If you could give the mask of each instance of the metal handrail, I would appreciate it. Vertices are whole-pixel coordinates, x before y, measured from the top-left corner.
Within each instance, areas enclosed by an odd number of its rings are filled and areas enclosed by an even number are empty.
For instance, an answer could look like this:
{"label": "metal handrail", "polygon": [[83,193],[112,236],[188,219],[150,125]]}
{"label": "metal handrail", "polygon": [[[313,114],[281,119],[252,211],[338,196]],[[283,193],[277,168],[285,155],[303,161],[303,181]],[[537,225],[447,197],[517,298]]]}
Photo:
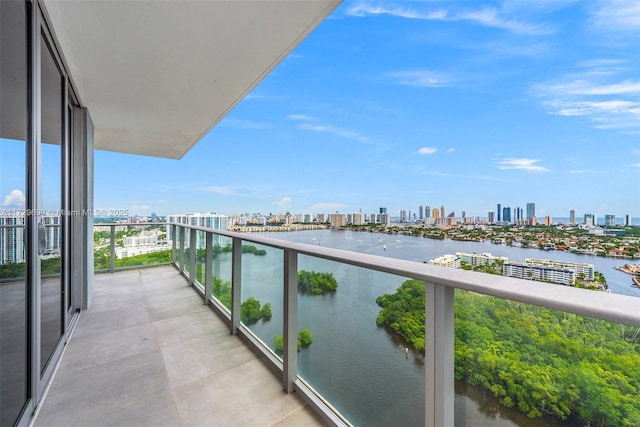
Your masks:
{"label": "metal handrail", "polygon": [[285,241],[268,237],[248,235],[239,233],[180,224],[174,224],[177,226],[250,242],[314,257],[410,278],[414,278],[429,283],[433,283],[449,288],[456,288],[496,297],[586,316],[617,323],[640,327],[640,298],[636,297],[577,288],[495,275],[481,274],[471,271],[443,268],[433,265],[405,260],[299,243]]}

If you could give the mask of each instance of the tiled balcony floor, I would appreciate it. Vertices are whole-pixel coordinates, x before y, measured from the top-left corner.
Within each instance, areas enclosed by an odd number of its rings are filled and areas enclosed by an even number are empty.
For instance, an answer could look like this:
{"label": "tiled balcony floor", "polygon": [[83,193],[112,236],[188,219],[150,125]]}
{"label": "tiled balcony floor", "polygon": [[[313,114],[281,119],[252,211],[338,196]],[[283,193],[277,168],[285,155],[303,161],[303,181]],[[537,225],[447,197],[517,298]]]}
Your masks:
{"label": "tiled balcony floor", "polygon": [[94,302],[90,309],[82,313],[45,400],[35,421],[35,426],[273,426],[300,426],[323,425],[318,416],[293,394],[288,395],[283,392],[279,378],[238,338],[229,334],[228,328],[209,308],[173,267],[157,267],[106,274],[96,275]]}

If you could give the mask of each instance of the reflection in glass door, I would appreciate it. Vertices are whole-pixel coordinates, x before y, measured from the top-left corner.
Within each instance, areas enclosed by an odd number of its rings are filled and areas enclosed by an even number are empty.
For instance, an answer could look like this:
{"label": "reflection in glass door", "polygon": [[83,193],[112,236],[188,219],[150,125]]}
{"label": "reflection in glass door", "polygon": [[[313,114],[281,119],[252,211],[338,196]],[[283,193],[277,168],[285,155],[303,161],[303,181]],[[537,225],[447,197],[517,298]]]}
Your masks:
{"label": "reflection in glass door", "polygon": [[62,177],[64,129],[64,92],[64,79],[45,36],[43,33],[40,51],[41,77],[41,105],[40,184],[38,222],[39,232],[45,236],[39,249],[41,280],[40,286],[41,304],[40,331],[41,343],[41,368],[43,372],[55,347],[63,333],[64,294],[63,247],[63,216]]}
{"label": "reflection in glass door", "polygon": [[29,6],[26,2],[0,1],[0,106],[0,426],[13,425],[30,398],[29,387],[28,300],[28,289],[26,282],[25,205],[25,199],[28,193],[26,175],[28,132],[28,28]]}

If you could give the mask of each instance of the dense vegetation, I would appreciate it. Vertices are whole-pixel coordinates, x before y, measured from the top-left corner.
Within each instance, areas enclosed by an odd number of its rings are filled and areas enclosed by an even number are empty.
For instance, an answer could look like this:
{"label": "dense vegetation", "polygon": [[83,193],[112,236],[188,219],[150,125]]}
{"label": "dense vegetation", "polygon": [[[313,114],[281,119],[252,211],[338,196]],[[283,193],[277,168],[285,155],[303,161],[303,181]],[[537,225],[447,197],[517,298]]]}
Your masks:
{"label": "dense vegetation", "polygon": [[[312,335],[310,329],[306,328],[299,331],[297,339],[297,349],[299,350],[304,347],[308,347],[313,341]],[[274,337],[274,346],[277,351],[283,351],[284,347],[284,341],[282,335],[278,335]]]}
{"label": "dense vegetation", "polygon": [[298,272],[298,290],[302,293],[317,295],[324,294],[331,292],[335,292],[337,288],[337,282],[332,273],[309,271],[302,270]]}
{"label": "dense vegetation", "polygon": [[261,307],[260,301],[252,297],[250,297],[242,303],[240,311],[241,317],[242,322],[248,325],[256,322],[261,319],[269,320],[272,316],[271,305],[268,303]]}
{"label": "dense vegetation", "polygon": [[[576,424],[606,426],[639,426],[640,420],[640,329],[462,291],[456,291],[455,310],[455,378],[482,387],[492,393],[504,406],[517,408],[532,418],[551,416]],[[382,307],[378,322],[401,334],[416,350],[424,349],[424,285],[415,280],[408,280],[392,295],[386,294],[376,299]]]}

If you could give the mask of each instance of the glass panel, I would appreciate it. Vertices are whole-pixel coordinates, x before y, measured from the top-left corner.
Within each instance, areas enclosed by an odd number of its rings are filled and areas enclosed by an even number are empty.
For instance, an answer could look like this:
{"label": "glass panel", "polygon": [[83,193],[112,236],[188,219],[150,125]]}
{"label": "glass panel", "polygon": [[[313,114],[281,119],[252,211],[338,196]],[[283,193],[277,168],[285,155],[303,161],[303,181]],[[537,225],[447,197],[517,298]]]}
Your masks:
{"label": "glass panel", "polygon": [[221,236],[213,234],[213,264],[212,268],[213,274],[213,296],[225,306],[229,311],[231,308],[231,289],[232,267],[232,239],[227,237]]}
{"label": "glass panel", "polygon": [[[424,345],[424,284],[420,282],[407,284],[421,295],[422,308],[409,312],[409,328],[397,329],[397,322],[389,314],[389,328],[377,323],[382,309],[377,303],[378,296],[394,293],[407,280],[400,277],[306,256],[299,256],[298,328],[309,330],[313,342],[307,347],[302,346],[298,354],[299,375],[355,425],[379,426],[400,425],[415,426],[424,424],[424,392],[425,388],[424,359],[421,349]],[[324,291],[331,288],[333,282],[337,287],[334,291]]]}
{"label": "glass panel", "polygon": [[242,260],[241,319],[243,323],[269,347],[273,350],[277,350],[276,337],[282,336],[283,318],[283,251],[265,246],[255,244],[248,242],[242,242]]}
{"label": "glass panel", "polygon": [[60,213],[62,207],[62,175],[63,99],[63,82],[62,77],[47,43],[43,40],[41,48],[42,132],[41,157],[41,188],[40,209],[47,213],[40,218],[44,224],[46,232],[46,246],[41,258],[41,366],[43,371],[62,333],[62,318],[63,310],[61,270],[62,264],[62,227]]}
{"label": "glass panel", "polygon": [[503,425],[508,420],[522,426],[559,425],[640,425],[640,403],[637,398],[640,387],[640,329],[606,322],[563,312],[457,290],[455,304],[455,372],[457,380],[456,415],[461,425],[490,424],[486,414],[491,414],[494,425]]}
{"label": "glass panel", "polygon": [[27,373],[29,354],[27,342],[27,289],[25,280],[26,262],[24,215],[26,188],[26,167],[28,123],[27,110],[28,83],[27,78],[27,3],[19,1],[0,1],[0,197],[0,426],[13,425],[28,398]]}
{"label": "glass panel", "polygon": [[206,233],[202,231],[196,231],[197,248],[196,255],[196,272],[195,281],[204,287],[205,279],[205,272],[206,250]]}
{"label": "glass panel", "polygon": [[[171,250],[166,240],[166,230],[165,226],[156,224],[146,224],[141,224],[116,226],[115,245],[115,269],[121,268],[148,265],[153,265],[166,264],[171,262]],[[108,245],[110,237],[109,232],[102,232],[101,230],[99,235],[101,239],[106,239]],[[109,250],[107,245],[106,253],[108,258]],[[108,263],[105,268],[109,268]]]}

